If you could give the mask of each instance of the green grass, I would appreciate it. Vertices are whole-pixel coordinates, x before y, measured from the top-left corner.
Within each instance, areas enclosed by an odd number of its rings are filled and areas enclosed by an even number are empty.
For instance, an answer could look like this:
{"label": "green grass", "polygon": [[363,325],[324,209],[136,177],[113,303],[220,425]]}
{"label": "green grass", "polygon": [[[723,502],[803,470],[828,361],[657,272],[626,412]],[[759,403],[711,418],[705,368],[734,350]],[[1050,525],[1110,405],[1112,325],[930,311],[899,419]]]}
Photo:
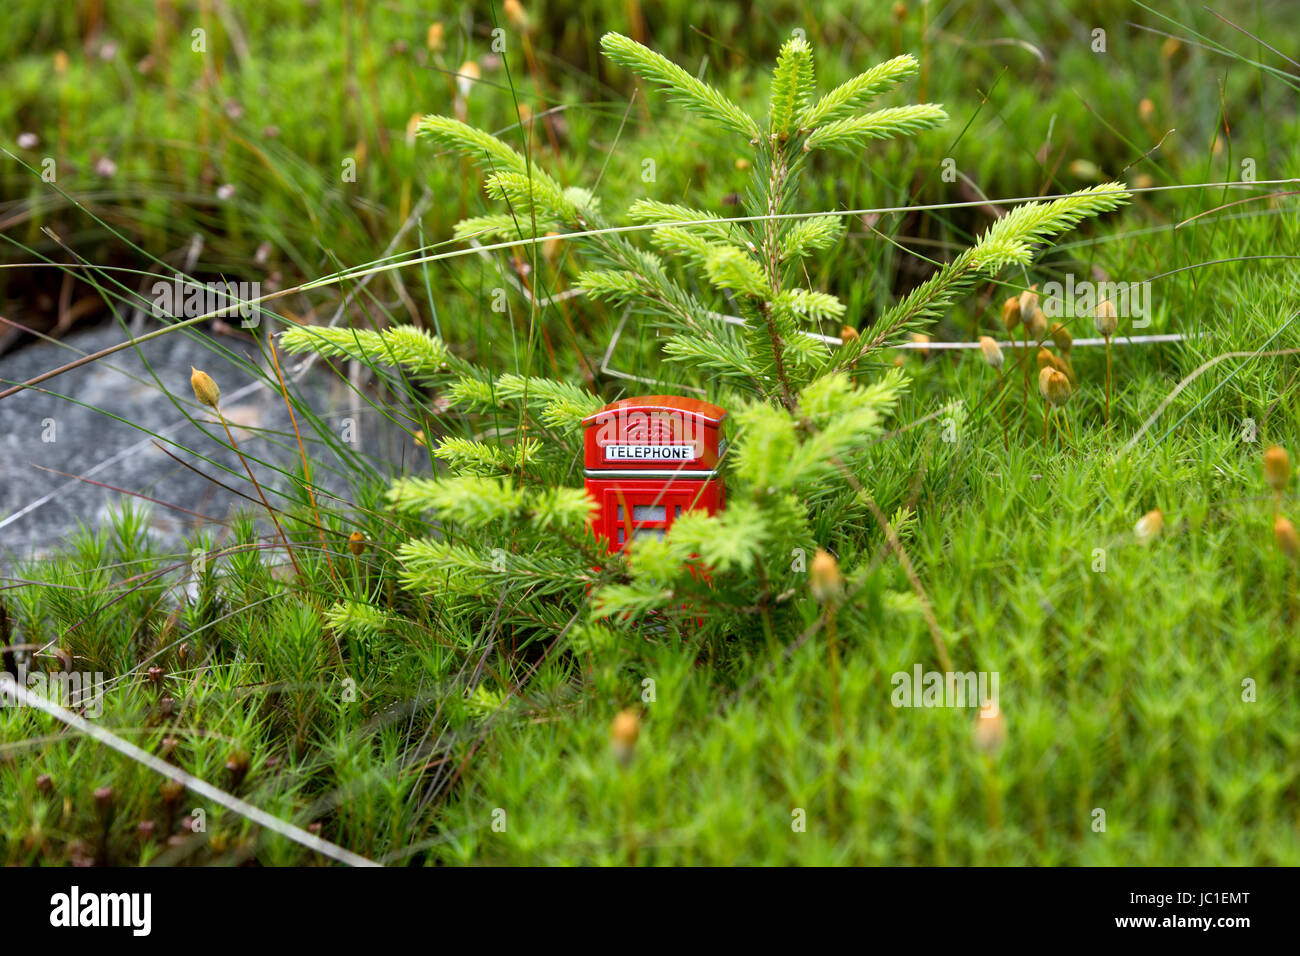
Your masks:
{"label": "green grass", "polygon": [[[763,70],[793,26],[809,31],[824,89],[894,52],[916,52],[923,75],[889,105],[931,99],[953,117],[942,129],[841,162],[812,162],[800,195],[801,209],[864,209],[1054,194],[1093,184],[1080,158],[1131,184],[1195,187],[1139,194],[1133,205],[965,298],[935,324],[934,337],[1000,336],[998,305],[1025,285],[1076,275],[1152,281],[1153,332],[1184,332],[1183,344],[1115,346],[1110,424],[1104,422],[1104,351],[1078,348],[1067,438],[1043,433],[1035,367],[1026,404],[1015,354],[1007,350],[1002,392],[977,353],[882,351],[867,358],[883,372],[898,355],[912,380],[883,437],[866,449],[854,475],[895,526],[915,582],[856,495],[829,491],[810,514],[815,535],[849,573],[851,599],[838,611],[840,734],[833,729],[826,617],[800,578],[781,628],[765,635],[755,615],[669,616],[661,625],[572,624],[586,585],[571,581],[545,601],[512,580],[486,603],[404,587],[395,551],[429,526],[385,504],[390,473],[364,469],[295,395],[309,449],[352,472],[351,501],[308,501],[301,475],[271,476],[303,574],[297,581],[253,509],[194,543],[211,557],[158,553],[137,505],[72,541],[60,557],[19,565],[4,584],[5,641],[40,645],[37,667],[57,667],[56,648],[110,680],[99,725],[249,802],[373,860],[405,864],[1297,864],[1300,714],[1294,693],[1300,576],[1275,545],[1260,455],[1270,443],[1298,450],[1297,353],[1230,358],[1211,366],[1154,415],[1178,383],[1216,355],[1300,349],[1300,238],[1293,195],[1212,210],[1249,194],[1194,185],[1239,178],[1242,158],[1254,159],[1259,180],[1300,176],[1294,82],[1245,61],[1286,64],[1197,6],[1111,3],[1019,12],[992,5],[934,5],[895,22],[887,4],[834,4],[813,23],[780,6],[746,19],[725,4],[663,4],[646,41],[751,107],[765,101]],[[421,58],[427,21],[388,7],[297,16],[269,2],[239,15],[250,53],[237,54],[225,23],[208,25],[223,68],[212,88],[184,40],[199,10],[178,3],[173,55],[124,87],[124,71],[157,43],[150,19],[113,12],[84,57],[85,27],[70,6],[20,5],[33,43],[3,51],[1,128],[39,132],[41,147],[14,151],[37,170],[46,143],[58,142],[59,184],[89,215],[11,162],[0,168],[13,264],[62,255],[38,228],[47,224],[93,262],[169,273],[107,232],[107,225],[160,259],[199,230],[207,239],[196,275],[279,276],[284,287],[376,261],[428,188],[427,211],[393,251],[445,253],[456,220],[492,211],[468,166],[404,135],[412,113],[453,112],[450,68],[486,52],[491,16],[446,14],[447,50]],[[599,35],[635,25],[586,3],[533,9],[542,94],[517,48],[471,92],[469,120],[523,147],[514,102],[566,104],[558,151],[542,127],[526,142],[563,185],[599,185],[610,218],[643,196],[737,215],[729,197],[750,185],[733,145],[642,89],[628,109],[629,78],[594,56]],[[9,863],[303,863],[324,859],[209,802],[164,786],[160,776],[28,708],[0,708],[0,858]],[[491,307],[515,266],[503,255],[449,258],[383,275],[345,311],[350,325],[435,324],[458,358],[494,371],[549,375],[613,398],[630,386],[593,371],[622,312],[579,298],[535,312],[512,291],[507,314]],[[847,238],[808,268],[807,286],[838,294],[864,326],[993,221],[981,208],[850,218]],[[977,746],[973,709],[892,707],[893,673],[938,669],[929,612],[958,671],[997,671],[1006,738],[995,749]],[[391,416],[434,437],[479,438],[516,420],[434,411],[428,392],[381,368]],[[662,358],[652,326],[631,323],[612,361],[619,370],[700,386]],[[1294,57],[1300,41],[1282,6],[1238,3],[1220,12]],[[331,316],[352,280],[276,301],[274,327]],[[551,434],[534,484],[576,486],[578,444]],[[552,261],[523,249],[539,291],[567,290],[584,264],[576,255]],[[639,713],[640,736],[626,765],[611,752],[611,720],[625,708]],[[45,280],[37,269],[0,269],[0,293],[21,303]],[[1233,56],[1125,26],[1126,20],[1186,37],[1193,26]],[[1163,511],[1164,533],[1144,545],[1132,527],[1151,508]],[[100,274],[105,297],[119,300],[137,276]],[[116,155],[119,172],[106,185],[89,170],[99,154]],[[159,369],[160,385],[188,400],[185,376]],[[1088,50],[1092,25],[1108,28],[1109,54]],[[364,141],[357,184],[337,175]],[[973,188],[941,178],[948,155]],[[53,50],[72,54],[65,77],[53,74]],[[237,185],[232,202],[212,198],[223,181]],[[267,266],[252,259],[262,240],[274,247]],[[358,557],[345,544],[354,530],[368,542]],[[1086,317],[1069,325],[1076,338],[1094,335]],[[97,58],[110,37],[120,60]],[[1292,484],[1281,512],[1297,517]]]}
{"label": "green grass", "polygon": [[[1116,454],[1178,379],[1213,354],[1263,342],[1300,309],[1293,265],[1264,295],[1255,266],[1218,267],[1213,281],[1173,277],[1155,290],[1165,315],[1195,317],[1175,327],[1211,335],[1184,346],[1116,348],[1114,415],[1108,432],[1102,417],[1102,350],[1075,353],[1081,391],[1068,408],[1075,440],[1065,449],[1039,447],[1040,399],[1023,408],[1015,375],[1007,372],[1012,449],[1004,452],[989,370],[975,357],[926,361],[898,419],[911,422],[953,398],[970,404],[955,445],[945,446],[937,420],[887,442],[868,480],[883,509],[912,508],[904,540],[959,670],[998,671],[1007,742],[992,760],[972,745],[972,711],[890,707],[891,674],[935,667],[929,634],[901,569],[886,557],[862,582],[850,620],[842,622],[844,743],[838,746],[831,729],[824,634],[786,656],[796,632],[725,667],[690,661],[689,642],[645,640],[601,644],[584,701],[562,715],[520,706],[515,727],[496,731],[448,825],[475,833],[456,847],[461,862],[1229,864],[1289,864],[1300,858],[1291,794],[1296,786],[1294,715],[1296,572],[1271,541],[1272,505],[1261,471],[1261,449],[1272,442],[1295,448],[1297,421],[1285,394],[1296,371],[1296,357],[1231,361],[1184,390],[1131,453]],[[1295,221],[1255,217],[1190,240],[1193,261],[1226,244],[1237,256],[1295,247]],[[645,714],[637,761],[623,772],[610,757],[608,720],[625,705]],[[1132,525],[1152,507],[1165,512],[1165,531],[1148,546],[1137,541]],[[497,807],[514,808],[507,834],[475,829]],[[863,544],[855,528],[830,538],[840,555]],[[1300,347],[1294,327],[1283,330],[1271,348]],[[654,678],[658,700],[640,704],[640,680]],[[795,807],[807,811],[807,832],[790,829]],[[1241,441],[1246,418],[1258,424],[1254,442]],[[1106,832],[1091,829],[1096,808],[1106,811]],[[1254,682],[1255,701],[1242,700],[1246,679]]]}

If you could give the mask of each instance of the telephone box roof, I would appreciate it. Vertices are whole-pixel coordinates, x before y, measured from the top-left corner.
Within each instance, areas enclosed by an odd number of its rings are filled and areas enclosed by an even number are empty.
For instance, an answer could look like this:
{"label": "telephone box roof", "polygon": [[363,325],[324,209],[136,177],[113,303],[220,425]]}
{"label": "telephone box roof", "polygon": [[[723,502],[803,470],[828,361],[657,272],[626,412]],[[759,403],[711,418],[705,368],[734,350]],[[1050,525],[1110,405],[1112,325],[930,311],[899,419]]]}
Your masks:
{"label": "telephone box roof", "polygon": [[726,416],[728,412],[717,406],[694,398],[660,395],[653,395],[622,399],[612,403],[581,420],[583,425],[589,425],[621,413],[666,411],[683,415],[710,424],[718,425]]}

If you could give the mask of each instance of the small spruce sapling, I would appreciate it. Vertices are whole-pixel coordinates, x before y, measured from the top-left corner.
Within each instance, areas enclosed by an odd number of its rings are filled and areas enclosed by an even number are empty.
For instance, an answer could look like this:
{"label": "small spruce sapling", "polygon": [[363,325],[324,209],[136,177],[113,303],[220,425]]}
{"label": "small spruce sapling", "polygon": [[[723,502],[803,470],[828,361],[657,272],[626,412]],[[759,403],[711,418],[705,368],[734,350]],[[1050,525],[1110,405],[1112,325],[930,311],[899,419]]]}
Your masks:
{"label": "small spruce sapling", "polygon": [[[866,382],[875,370],[860,358],[926,326],[983,278],[1030,263],[1037,245],[1126,200],[1120,184],[1104,184],[1060,199],[1022,204],[990,226],[976,242],[835,350],[808,332],[838,331],[847,311],[836,295],[801,285],[801,260],[830,252],[845,231],[838,214],[795,212],[800,175],[813,153],[835,150],[858,154],[874,142],[932,129],[947,119],[941,106],[922,104],[866,110],[870,102],[918,70],[912,55],[895,56],[817,98],[812,50],[802,37],[786,41],[776,61],[766,117],[756,118],[722,93],[638,42],[612,32],[600,41],[606,57],[663,90],[679,105],[751,147],[754,182],[740,220],[648,198],[632,203],[627,218],[644,229],[650,249],[637,242],[640,231],[615,230],[590,190],[562,186],[536,163],[498,138],[447,116],[426,116],[420,132],[479,166],[487,195],[505,208],[460,222],[455,236],[520,244],[572,242],[585,267],[577,282],[590,298],[630,309],[657,328],[664,360],[686,366],[732,414],[727,456],[729,504],[720,514],[689,513],[676,521],[665,539],[643,538],[626,555],[606,556],[585,531],[588,506],[581,489],[529,483],[530,465],[577,456],[580,419],[604,403],[579,387],[542,378],[493,374],[454,356],[443,342],[413,328],[367,331],[298,327],[283,334],[285,350],[358,358],[372,366],[397,365],[418,382],[439,388],[453,409],[467,415],[512,408],[521,418],[511,437],[447,438],[433,450],[446,473],[396,481],[389,494],[395,508],[434,515],[439,533],[400,546],[406,585],[447,605],[477,602],[480,607],[558,633],[569,619],[553,607],[559,597],[578,605],[590,594],[596,615],[616,622],[645,615],[694,620],[735,635],[755,623],[769,639],[782,634],[808,589],[788,554],[817,547],[813,512],[832,493],[854,498],[866,472],[870,446],[906,385],[899,368]],[[718,320],[722,309],[735,309],[746,323],[738,327]],[[868,569],[861,564],[844,570],[849,591]],[[514,597],[503,612],[498,599],[509,584]]]}

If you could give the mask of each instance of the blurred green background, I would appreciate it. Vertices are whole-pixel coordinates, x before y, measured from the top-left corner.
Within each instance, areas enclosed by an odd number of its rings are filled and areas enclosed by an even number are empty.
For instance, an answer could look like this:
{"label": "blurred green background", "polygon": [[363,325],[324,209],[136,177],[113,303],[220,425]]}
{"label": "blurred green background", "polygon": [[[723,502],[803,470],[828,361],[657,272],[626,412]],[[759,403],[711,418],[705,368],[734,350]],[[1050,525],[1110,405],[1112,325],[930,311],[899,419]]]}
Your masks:
{"label": "blurred green background", "polygon": [[[606,29],[623,31],[697,70],[747,106],[762,110],[766,65],[790,30],[803,29],[817,51],[822,89],[885,57],[909,50],[922,59],[922,73],[897,98],[941,102],[953,119],[944,129],[849,161],[818,159],[803,186],[808,208],[863,208],[1057,193],[1111,177],[1146,186],[1237,179],[1248,159],[1258,180],[1294,173],[1295,89],[1212,49],[1218,42],[1284,64],[1196,4],[1169,4],[1157,10],[1118,0],[1053,4],[836,2],[796,4],[534,2],[523,7],[527,22],[510,22],[500,4],[341,2],[22,1],[8,4],[0,61],[0,142],[21,160],[0,163],[0,220],[9,264],[42,258],[69,260],[46,226],[82,258],[107,266],[166,271],[129,248],[122,237],[196,276],[260,280],[267,292],[374,260],[407,225],[394,253],[447,239],[456,220],[484,208],[474,171],[412,137],[414,118],[429,112],[456,114],[534,150],[565,185],[596,183],[611,212],[646,194],[724,211],[749,176],[731,165],[733,145],[681,120],[655,95],[634,98],[631,77],[599,60],[596,41]],[[874,220],[853,231],[837,272],[819,277],[860,320],[928,275],[929,263],[988,223],[989,209],[965,208]],[[400,272],[405,284],[433,287],[448,338],[481,355],[507,318],[490,313],[472,268]],[[63,276],[53,269],[0,270],[2,313],[43,329],[68,316]],[[545,331],[552,372],[586,372],[607,331],[598,308],[583,306]],[[1224,16],[1280,45],[1300,31],[1283,4],[1236,2],[1221,7]],[[338,287],[283,302],[293,318],[309,318],[338,301]],[[1180,216],[1200,199],[1183,190],[1140,200],[1166,216]],[[384,286],[394,307],[417,323],[431,320],[422,297]],[[69,300],[86,302],[73,318],[107,314],[83,286]],[[864,241],[871,227],[899,237],[901,245]],[[1196,31],[1213,33],[1214,43],[1177,42]],[[882,276],[887,282],[854,283],[857,275]]]}

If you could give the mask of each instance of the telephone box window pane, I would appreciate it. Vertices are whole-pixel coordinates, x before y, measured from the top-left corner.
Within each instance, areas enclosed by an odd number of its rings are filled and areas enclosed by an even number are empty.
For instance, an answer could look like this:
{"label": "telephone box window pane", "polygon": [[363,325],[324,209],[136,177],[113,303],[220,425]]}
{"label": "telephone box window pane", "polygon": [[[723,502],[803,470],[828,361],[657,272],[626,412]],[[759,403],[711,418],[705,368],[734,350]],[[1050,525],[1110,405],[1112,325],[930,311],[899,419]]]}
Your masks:
{"label": "telephone box window pane", "polygon": [[619,528],[617,532],[617,543],[621,545],[621,544],[625,543],[625,531],[623,528]]}
{"label": "telephone box window pane", "polygon": [[664,528],[636,528],[633,532],[633,538],[641,538],[656,537],[660,539],[664,538],[666,531]]}
{"label": "telephone box window pane", "polygon": [[666,509],[664,505],[633,505],[633,521],[666,521]]}
{"label": "telephone box window pane", "polygon": [[679,505],[675,506],[674,518],[680,517],[682,513],[682,507]]}

